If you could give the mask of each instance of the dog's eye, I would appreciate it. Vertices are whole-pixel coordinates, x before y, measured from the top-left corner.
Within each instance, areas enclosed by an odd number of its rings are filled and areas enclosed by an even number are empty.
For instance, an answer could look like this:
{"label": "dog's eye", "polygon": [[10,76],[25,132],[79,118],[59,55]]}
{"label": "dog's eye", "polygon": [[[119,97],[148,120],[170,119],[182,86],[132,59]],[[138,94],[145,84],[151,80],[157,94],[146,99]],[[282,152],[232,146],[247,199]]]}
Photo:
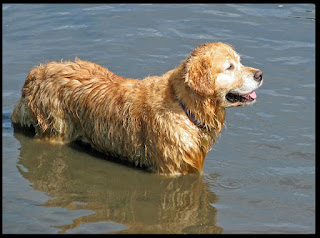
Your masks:
{"label": "dog's eye", "polygon": [[227,69],[228,70],[234,69],[234,65],[232,64],[231,63]]}

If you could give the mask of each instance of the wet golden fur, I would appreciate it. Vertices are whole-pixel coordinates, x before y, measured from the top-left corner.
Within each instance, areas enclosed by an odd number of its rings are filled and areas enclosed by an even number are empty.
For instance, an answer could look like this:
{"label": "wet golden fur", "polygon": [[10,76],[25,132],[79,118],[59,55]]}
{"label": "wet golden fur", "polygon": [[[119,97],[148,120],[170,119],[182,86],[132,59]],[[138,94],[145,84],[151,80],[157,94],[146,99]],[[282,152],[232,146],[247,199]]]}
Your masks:
{"label": "wet golden fur", "polygon": [[[240,65],[242,71],[229,76],[237,79],[229,85],[227,81],[222,83],[221,76],[217,84],[217,78],[224,70],[226,58],[239,63],[239,57],[229,45],[222,43],[208,43],[198,47],[176,68],[160,76],[154,76],[139,80],[126,78],[116,75],[108,69],[90,62],[77,59],[73,62],[52,62],[35,67],[28,75],[22,90],[22,96],[16,105],[11,116],[12,122],[15,127],[35,127],[36,137],[58,142],[69,142],[77,140],[87,141],[97,150],[117,158],[131,162],[138,166],[146,167],[150,171],[163,174],[184,174],[202,171],[206,154],[215,141],[222,129],[225,118],[225,108],[233,105],[229,105],[225,98],[226,93],[234,88],[242,87],[241,75],[245,73],[252,74],[256,69]],[[199,128],[188,118],[179,104],[179,100],[195,115],[198,120],[205,124],[205,128]]]}

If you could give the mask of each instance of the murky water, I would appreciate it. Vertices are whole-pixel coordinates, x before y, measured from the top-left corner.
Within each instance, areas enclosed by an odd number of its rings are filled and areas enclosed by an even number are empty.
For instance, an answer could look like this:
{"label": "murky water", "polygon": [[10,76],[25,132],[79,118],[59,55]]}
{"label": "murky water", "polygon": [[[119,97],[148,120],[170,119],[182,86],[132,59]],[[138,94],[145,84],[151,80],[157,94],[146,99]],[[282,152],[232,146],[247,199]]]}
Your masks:
{"label": "murky water", "polygon": [[[306,4],[221,4],[137,5],[133,4],[89,5],[52,4],[48,5],[28,4],[2,5],[3,16],[3,90],[2,163],[3,233],[315,233],[315,6]],[[231,43],[241,55],[243,64],[261,69],[264,73],[264,85],[257,90],[258,101],[251,107],[228,109],[225,128],[213,150],[207,155],[203,175],[189,175],[176,178],[166,178],[102,159],[101,155],[85,150],[77,145],[55,145],[13,132],[9,118],[27,74],[34,65],[52,60],[79,58],[92,61],[107,67],[114,72],[127,77],[142,78],[148,75],[159,75],[175,67],[199,44],[215,41]]]}

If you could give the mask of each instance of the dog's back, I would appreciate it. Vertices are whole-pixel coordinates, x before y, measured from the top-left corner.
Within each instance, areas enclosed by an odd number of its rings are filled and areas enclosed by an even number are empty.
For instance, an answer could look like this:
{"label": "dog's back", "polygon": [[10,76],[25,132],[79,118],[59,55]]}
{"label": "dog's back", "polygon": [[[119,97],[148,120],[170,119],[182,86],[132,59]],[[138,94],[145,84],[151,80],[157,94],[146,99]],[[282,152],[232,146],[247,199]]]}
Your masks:
{"label": "dog's back", "polygon": [[[101,142],[97,141],[96,135],[90,135],[96,131],[88,130],[88,128],[93,128],[98,131],[104,131],[106,127],[110,127],[109,133],[124,133],[123,128],[119,127],[113,128],[115,124],[123,124],[127,123],[124,117],[118,116],[123,114],[125,110],[132,109],[130,103],[130,97],[135,89],[135,84],[140,82],[136,80],[124,78],[113,73],[107,69],[93,63],[76,59],[76,62],[53,62],[35,67],[28,75],[22,90],[22,97],[16,105],[11,116],[12,122],[15,127],[35,127],[37,137],[45,138],[54,141],[68,142],[87,137],[93,140],[94,144],[104,143],[103,148],[108,140]],[[120,138],[113,143],[119,143]],[[106,139],[109,135],[104,135]]]}
{"label": "dog's back", "polygon": [[[61,141],[66,141],[74,139],[70,133],[72,129],[67,127],[69,114],[67,112],[72,99],[86,92],[83,89],[89,86],[97,85],[97,81],[100,81],[99,85],[104,85],[108,83],[107,79],[112,78],[112,73],[106,69],[92,63],[76,60],[76,62],[51,62],[45,65],[38,66],[31,70],[26,79],[22,91],[22,97],[16,105],[13,111],[11,118],[14,125],[23,127],[27,126],[31,126],[35,127],[37,136],[51,138],[57,141],[60,136]],[[105,77],[100,77],[104,74]]]}

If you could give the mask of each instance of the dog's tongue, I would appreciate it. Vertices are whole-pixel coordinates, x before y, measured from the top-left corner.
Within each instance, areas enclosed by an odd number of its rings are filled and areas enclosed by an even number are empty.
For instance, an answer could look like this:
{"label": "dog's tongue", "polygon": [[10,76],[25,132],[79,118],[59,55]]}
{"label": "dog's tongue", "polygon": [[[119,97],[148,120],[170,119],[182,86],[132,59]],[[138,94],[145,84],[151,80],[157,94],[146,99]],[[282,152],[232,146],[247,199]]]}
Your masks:
{"label": "dog's tongue", "polygon": [[249,95],[251,98],[255,99],[257,96],[255,92],[256,91],[252,91]]}

